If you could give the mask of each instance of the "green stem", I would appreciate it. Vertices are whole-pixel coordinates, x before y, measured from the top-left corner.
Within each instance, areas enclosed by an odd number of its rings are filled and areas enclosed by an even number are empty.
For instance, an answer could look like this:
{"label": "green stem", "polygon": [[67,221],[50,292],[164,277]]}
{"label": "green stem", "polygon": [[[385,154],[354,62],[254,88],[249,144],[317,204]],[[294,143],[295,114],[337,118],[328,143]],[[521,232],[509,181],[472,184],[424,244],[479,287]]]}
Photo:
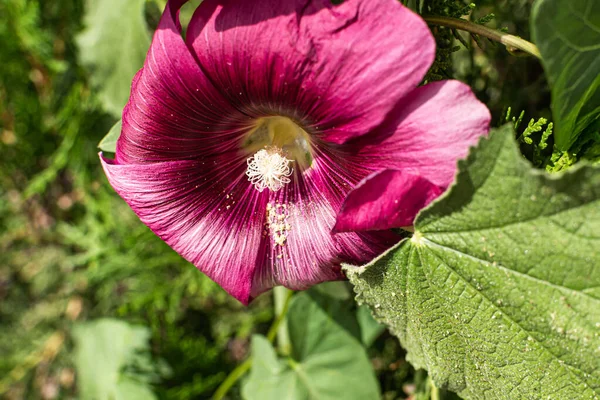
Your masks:
{"label": "green stem", "polygon": [[[275,312],[277,316],[270,328],[267,335],[267,338],[271,344],[278,337],[278,346],[282,352],[287,349],[288,353],[283,354],[289,354],[290,347],[289,340],[289,334],[287,330],[287,324],[281,324],[286,320],[286,316],[293,293],[294,292],[284,287],[274,287],[274,294]],[[238,380],[246,374],[251,367],[252,363],[252,359],[250,355],[243,363],[239,365],[231,372],[217,389],[213,395],[212,400],[222,400],[231,388],[236,384]],[[280,338],[283,333],[286,339],[282,340]]]}
{"label": "green stem", "polygon": [[440,397],[439,388],[436,387],[432,379],[428,375],[428,381],[430,388],[430,400],[440,400]]}
{"label": "green stem", "polygon": [[252,358],[248,357],[243,363],[239,365],[232,371],[218,388],[213,395],[212,400],[221,400],[227,393],[246,372],[251,368],[252,362]]}
{"label": "green stem", "polygon": [[430,24],[438,25],[466,31],[471,33],[476,34],[501,43],[505,45],[509,51],[520,50],[541,59],[541,55],[538,48],[534,44],[519,37],[486,27],[486,26],[478,24],[462,19],[450,17],[438,16],[423,16],[423,19]]}
{"label": "green stem", "polygon": [[268,333],[267,338],[272,342],[276,336],[277,338],[278,348],[281,354],[285,355],[289,355],[291,350],[289,334],[286,316],[293,291],[290,290],[282,286],[278,286],[273,289],[275,311],[277,318]]}

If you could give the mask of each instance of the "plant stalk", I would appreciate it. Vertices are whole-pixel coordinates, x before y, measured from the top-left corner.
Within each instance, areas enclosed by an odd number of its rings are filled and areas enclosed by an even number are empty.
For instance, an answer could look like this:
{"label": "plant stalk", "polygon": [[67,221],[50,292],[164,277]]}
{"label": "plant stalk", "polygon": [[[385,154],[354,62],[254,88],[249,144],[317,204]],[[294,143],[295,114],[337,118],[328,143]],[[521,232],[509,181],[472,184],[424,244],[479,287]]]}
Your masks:
{"label": "plant stalk", "polygon": [[440,400],[440,394],[439,389],[435,385],[432,379],[428,375],[428,381],[430,392],[430,400]]}
{"label": "plant stalk", "polygon": [[517,36],[505,33],[464,19],[440,16],[423,16],[423,19],[430,24],[444,26],[469,32],[473,34],[479,35],[498,42],[504,44],[510,52],[514,52],[515,50],[519,50],[541,59],[542,58],[538,48],[532,43]]}
{"label": "plant stalk", "polygon": [[248,357],[244,362],[236,367],[226,378],[223,382],[217,389],[213,395],[212,400],[222,400],[227,393],[246,372],[251,368],[252,362],[252,358]]}
{"label": "plant stalk", "polygon": [[291,298],[292,291],[282,286],[278,286],[273,289],[275,311],[277,318],[272,327],[275,332],[270,331],[268,338],[272,342],[272,336],[276,334],[277,340],[277,346],[281,354],[285,355],[289,355],[291,351],[290,339],[287,324],[287,320],[286,316],[289,305],[289,301]]}

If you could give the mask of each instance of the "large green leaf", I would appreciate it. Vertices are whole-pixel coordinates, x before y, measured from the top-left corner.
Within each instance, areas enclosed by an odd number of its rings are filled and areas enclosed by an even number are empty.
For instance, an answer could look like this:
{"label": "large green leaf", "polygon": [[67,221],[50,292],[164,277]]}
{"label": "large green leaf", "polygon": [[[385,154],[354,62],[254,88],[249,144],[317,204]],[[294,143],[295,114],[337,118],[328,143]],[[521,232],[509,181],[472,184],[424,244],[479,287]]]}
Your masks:
{"label": "large green leaf", "polygon": [[303,400],[307,399],[332,400],[345,399],[350,400],[379,399],[379,390],[372,367],[360,342],[358,326],[355,319],[352,322],[343,306],[333,299],[314,292],[295,295],[288,314],[288,320],[292,354],[288,357],[278,357],[270,343],[263,336],[254,336],[252,340],[252,353],[253,361],[251,373],[242,390],[243,398],[250,400],[275,400],[286,399]]}
{"label": "large green leaf", "polygon": [[443,197],[421,212],[416,221],[414,235],[365,267],[346,267],[359,299],[370,306],[379,320],[387,324],[408,351],[408,358],[416,367],[428,369],[437,385],[449,388],[468,399],[596,399],[600,393],[600,168],[589,166],[574,168],[563,175],[550,175],[533,169],[523,159],[514,143],[512,128],[504,127],[482,141],[466,160],[460,162],[456,184]]}
{"label": "large green leaf", "polygon": [[74,327],[73,336],[75,343],[75,364],[78,376],[79,397],[83,400],[151,400],[156,398],[146,383],[135,380],[121,373],[127,365],[132,364],[139,351],[149,351],[148,340],[150,336],[149,330],[144,327],[133,326],[121,321],[110,319],[102,319],[92,322],[82,323]]}
{"label": "large green leaf", "polygon": [[534,40],[541,52],[544,65],[552,91],[552,105],[554,121],[556,125],[556,146],[562,150],[568,150],[585,128],[600,117],[600,0],[537,0],[534,4],[531,23]]}
{"label": "large green leaf", "polygon": [[87,6],[84,21],[86,28],[77,38],[81,63],[90,71],[90,80],[106,110],[116,116],[120,116],[121,112],[129,97],[132,79],[136,72],[142,67],[150,42],[150,37],[144,17],[144,10],[145,0],[89,0]]}

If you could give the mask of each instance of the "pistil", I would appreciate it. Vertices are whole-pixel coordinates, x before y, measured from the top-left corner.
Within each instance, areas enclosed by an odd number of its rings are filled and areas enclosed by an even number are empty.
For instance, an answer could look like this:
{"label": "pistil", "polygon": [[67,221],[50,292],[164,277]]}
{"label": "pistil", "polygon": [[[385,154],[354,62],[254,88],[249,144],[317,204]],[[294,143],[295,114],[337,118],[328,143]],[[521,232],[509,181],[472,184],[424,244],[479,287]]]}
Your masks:
{"label": "pistil", "polygon": [[268,146],[257,152],[251,157],[247,159],[248,166],[246,172],[249,180],[260,193],[266,188],[273,192],[277,192],[287,184],[291,182],[289,177],[293,174],[293,169],[289,166],[292,161],[286,157],[282,149],[276,146]]}

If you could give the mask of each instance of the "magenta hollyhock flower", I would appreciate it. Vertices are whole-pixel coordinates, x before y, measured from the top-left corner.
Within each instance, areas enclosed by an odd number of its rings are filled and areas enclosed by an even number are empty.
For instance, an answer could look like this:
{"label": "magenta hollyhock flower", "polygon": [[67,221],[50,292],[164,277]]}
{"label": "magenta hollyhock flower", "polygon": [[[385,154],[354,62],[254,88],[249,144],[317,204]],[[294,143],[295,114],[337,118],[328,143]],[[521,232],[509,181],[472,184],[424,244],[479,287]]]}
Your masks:
{"label": "magenta hollyhock flower", "polygon": [[277,284],[301,290],[319,282],[343,278],[339,263],[363,264],[399,240],[389,227],[411,224],[418,210],[442,192],[454,178],[456,159],[463,156],[480,135],[487,133],[490,116],[486,107],[477,100],[467,86],[452,80],[417,87],[434,59],[435,42],[423,20],[395,0],[348,0],[337,6],[326,0],[204,0],[194,13],[184,40],[177,14],[185,0],[169,0],[155,35],[144,66],[133,80],[130,100],[123,112],[123,125],[114,160],[101,159],[110,183],[144,223],[173,248],[244,304]]}

